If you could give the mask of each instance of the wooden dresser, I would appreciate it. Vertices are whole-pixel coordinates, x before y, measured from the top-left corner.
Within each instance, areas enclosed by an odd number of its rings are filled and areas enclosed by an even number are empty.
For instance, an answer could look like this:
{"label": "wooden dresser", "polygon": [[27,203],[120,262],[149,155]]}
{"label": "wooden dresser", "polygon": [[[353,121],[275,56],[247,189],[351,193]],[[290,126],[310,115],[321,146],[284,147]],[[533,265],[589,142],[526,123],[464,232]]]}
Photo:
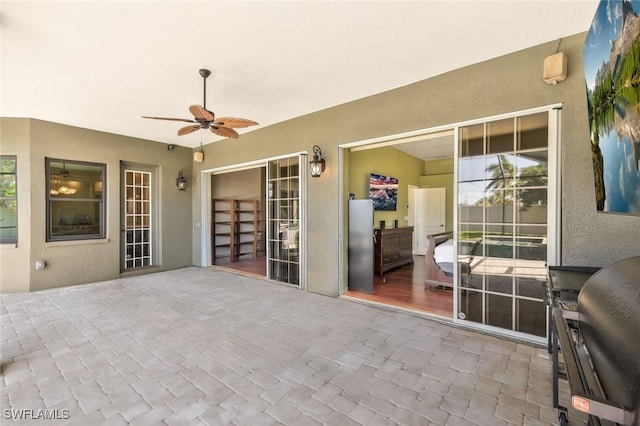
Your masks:
{"label": "wooden dresser", "polygon": [[413,262],[412,251],[412,241],[413,227],[407,227],[383,229],[375,229],[375,273],[380,275],[389,270]]}

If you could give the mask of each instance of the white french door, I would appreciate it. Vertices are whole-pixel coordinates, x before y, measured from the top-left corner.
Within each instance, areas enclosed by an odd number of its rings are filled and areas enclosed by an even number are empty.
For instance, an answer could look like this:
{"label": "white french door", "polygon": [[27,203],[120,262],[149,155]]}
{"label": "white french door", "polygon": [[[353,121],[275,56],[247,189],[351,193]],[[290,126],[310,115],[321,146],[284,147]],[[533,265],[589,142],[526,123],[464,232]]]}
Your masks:
{"label": "white french door", "polygon": [[154,175],[153,168],[137,167],[133,165],[123,164],[121,168],[122,190],[121,229],[122,233],[121,244],[121,270],[126,271],[153,265],[156,254],[154,248],[155,221],[154,208],[155,200],[153,194],[155,190],[154,185]]}

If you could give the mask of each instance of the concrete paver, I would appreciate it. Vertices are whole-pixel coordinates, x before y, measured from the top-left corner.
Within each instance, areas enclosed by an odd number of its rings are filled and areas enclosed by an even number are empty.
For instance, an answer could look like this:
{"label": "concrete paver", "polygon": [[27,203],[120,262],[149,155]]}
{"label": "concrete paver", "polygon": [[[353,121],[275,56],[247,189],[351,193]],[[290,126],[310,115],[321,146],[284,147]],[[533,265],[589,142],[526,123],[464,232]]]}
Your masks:
{"label": "concrete paver", "polygon": [[3,423],[19,416],[27,420],[41,409],[58,416],[57,424],[198,424],[453,425],[552,424],[558,421],[551,406],[551,364],[545,350],[470,331],[412,315],[305,292],[267,281],[206,268],[189,268],[86,285],[0,296],[2,376],[0,380]]}

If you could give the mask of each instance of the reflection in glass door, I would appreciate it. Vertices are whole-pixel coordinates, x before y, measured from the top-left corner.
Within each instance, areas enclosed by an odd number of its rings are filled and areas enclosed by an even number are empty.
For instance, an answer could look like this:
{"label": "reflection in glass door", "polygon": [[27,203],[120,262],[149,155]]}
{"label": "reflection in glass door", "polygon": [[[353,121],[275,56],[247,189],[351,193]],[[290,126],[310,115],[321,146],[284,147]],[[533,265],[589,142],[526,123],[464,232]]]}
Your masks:
{"label": "reflection in glass door", "polygon": [[152,265],[152,205],[151,192],[152,176],[150,172],[125,168],[123,172],[124,177],[123,224],[123,249],[122,270],[128,270]]}
{"label": "reflection in glass door", "polygon": [[[547,336],[547,315],[544,300],[546,271],[545,267],[548,257],[549,180],[549,111],[461,127],[458,136],[457,234],[459,243],[458,272],[458,318],[464,320],[539,337]],[[466,255],[461,252],[465,249],[465,241],[480,241],[470,265]]]}
{"label": "reflection in glass door", "polygon": [[305,157],[301,155],[268,161],[267,172],[267,202],[268,206],[267,217],[267,276],[271,279],[295,285],[304,288],[304,284],[301,279],[303,275],[301,270],[302,262],[301,248],[304,247],[302,236],[304,227],[301,221],[303,217],[303,203],[302,192],[304,175]]}

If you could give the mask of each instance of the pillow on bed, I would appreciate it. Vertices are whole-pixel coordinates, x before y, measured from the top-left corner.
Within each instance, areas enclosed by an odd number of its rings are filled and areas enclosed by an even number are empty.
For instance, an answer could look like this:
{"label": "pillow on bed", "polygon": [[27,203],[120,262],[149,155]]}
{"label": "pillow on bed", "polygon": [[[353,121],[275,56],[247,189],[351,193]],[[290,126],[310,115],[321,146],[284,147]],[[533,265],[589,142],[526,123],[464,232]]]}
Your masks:
{"label": "pillow on bed", "polygon": [[434,259],[437,264],[446,263],[454,263],[454,240],[449,238],[448,240],[436,246],[434,250]]}

